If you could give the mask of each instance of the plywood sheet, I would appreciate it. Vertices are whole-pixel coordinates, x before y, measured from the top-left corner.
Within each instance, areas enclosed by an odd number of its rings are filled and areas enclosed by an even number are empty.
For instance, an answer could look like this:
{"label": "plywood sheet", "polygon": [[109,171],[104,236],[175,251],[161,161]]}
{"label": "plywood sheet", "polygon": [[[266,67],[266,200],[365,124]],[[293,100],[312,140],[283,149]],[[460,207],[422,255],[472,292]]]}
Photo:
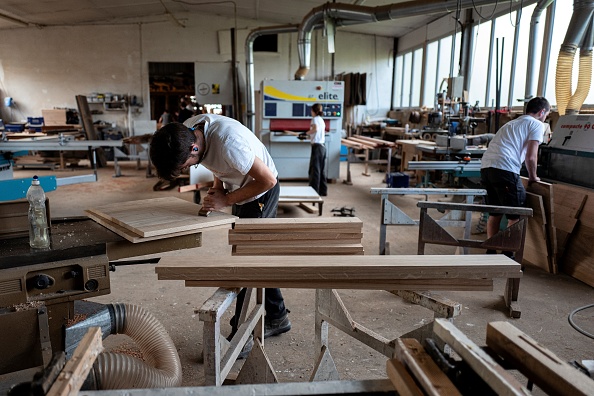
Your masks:
{"label": "plywood sheet", "polygon": [[124,202],[102,206],[86,210],[87,214],[96,221],[100,218],[127,230],[129,234],[144,238],[168,235],[183,232],[194,231],[215,226],[233,223],[237,217],[219,212],[212,212],[209,217],[198,216],[199,206],[193,203],[174,197],[152,199]]}
{"label": "plywood sheet", "polygon": [[361,230],[363,223],[359,218],[353,217],[326,217],[324,218],[277,218],[255,219],[238,219],[235,221],[234,230],[239,232],[244,229],[251,230],[272,230],[281,232],[285,230],[294,231],[303,229],[310,230],[317,230],[338,229]]}
{"label": "plywood sheet", "polygon": [[525,243],[523,259],[527,262],[538,267],[550,272],[551,268],[551,253],[548,248],[546,228],[547,221],[542,196],[528,192],[526,206],[533,209],[533,217],[528,219],[528,225],[525,239]]}

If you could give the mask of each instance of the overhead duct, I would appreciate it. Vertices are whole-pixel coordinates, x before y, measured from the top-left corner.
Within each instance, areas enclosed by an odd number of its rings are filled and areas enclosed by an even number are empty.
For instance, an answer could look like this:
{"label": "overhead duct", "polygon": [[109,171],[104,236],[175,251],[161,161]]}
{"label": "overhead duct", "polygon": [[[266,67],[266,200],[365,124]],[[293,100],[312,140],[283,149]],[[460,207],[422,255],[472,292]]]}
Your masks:
{"label": "overhead duct", "polygon": [[368,7],[338,3],[329,3],[312,9],[304,18],[299,26],[298,39],[298,52],[300,65],[295,75],[295,80],[303,80],[307,74],[310,68],[311,36],[313,30],[323,24],[325,17],[335,19],[337,26],[343,26],[384,21],[414,16],[418,16],[437,13],[451,12],[457,8],[464,9],[493,4],[502,4],[511,1],[479,0],[426,0],[424,1],[413,1],[374,7]]}
{"label": "overhead duct", "polygon": [[247,105],[247,121],[246,125],[251,131],[255,133],[255,122],[254,118],[255,114],[255,101],[254,78],[254,68],[253,45],[255,40],[259,37],[264,35],[286,33],[297,32],[299,25],[293,24],[295,25],[283,25],[258,28],[251,31],[246,38],[245,50],[246,56],[246,83]]}
{"label": "overhead duct", "polygon": [[255,133],[255,110],[253,56],[253,42],[259,36],[269,34],[287,33],[298,31],[298,53],[300,65],[295,75],[295,80],[303,80],[310,69],[311,37],[313,30],[324,26],[324,18],[334,18],[336,27],[398,19],[399,18],[445,12],[450,12],[456,8],[465,9],[495,4],[504,4],[511,0],[498,1],[494,0],[423,0],[373,7],[368,7],[339,3],[328,3],[322,6],[314,8],[305,16],[300,25],[289,25],[265,27],[252,30],[246,40],[246,62],[247,120],[247,127]]}
{"label": "overhead duct", "polygon": [[538,28],[542,12],[552,4],[555,0],[539,0],[532,14],[530,23],[529,42],[528,49],[527,66],[525,90],[525,102],[531,98],[536,96],[534,90],[534,83],[533,85],[534,78],[537,74],[537,67],[536,58],[537,48],[536,43],[539,31]]}
{"label": "overhead duct", "polygon": [[[592,17],[594,13],[594,0],[574,0],[574,11],[563,43],[561,46],[557,63],[555,87],[556,91],[556,98],[559,115],[572,114],[578,113],[587,95],[590,88],[592,68]],[[573,64],[578,45],[580,48],[580,55],[578,85],[575,94],[571,94]]]}

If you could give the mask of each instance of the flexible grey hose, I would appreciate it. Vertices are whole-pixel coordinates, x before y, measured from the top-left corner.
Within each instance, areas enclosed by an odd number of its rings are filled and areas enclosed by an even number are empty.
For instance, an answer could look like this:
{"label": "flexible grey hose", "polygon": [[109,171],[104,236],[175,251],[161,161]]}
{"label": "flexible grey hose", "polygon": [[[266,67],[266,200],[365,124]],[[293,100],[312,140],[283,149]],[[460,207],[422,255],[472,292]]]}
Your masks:
{"label": "flexible grey hose", "polygon": [[113,309],[113,334],[125,334],[134,340],[145,358],[146,362],[132,356],[109,352],[100,354],[94,364],[92,374],[99,389],[163,388],[180,386],[182,381],[181,363],[175,345],[162,325],[151,313],[140,307],[129,304],[112,304],[110,308]]}

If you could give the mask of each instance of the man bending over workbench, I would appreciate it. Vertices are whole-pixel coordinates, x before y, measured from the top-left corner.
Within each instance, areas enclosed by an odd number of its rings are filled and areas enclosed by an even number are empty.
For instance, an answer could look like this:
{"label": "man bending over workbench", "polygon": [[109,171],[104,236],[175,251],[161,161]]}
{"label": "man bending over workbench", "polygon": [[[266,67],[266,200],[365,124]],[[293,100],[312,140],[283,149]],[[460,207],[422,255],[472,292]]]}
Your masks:
{"label": "man bending over workbench", "polygon": [[[191,166],[201,164],[214,174],[214,182],[203,201],[203,210],[210,211],[232,206],[232,214],[241,218],[272,218],[276,217],[280,189],[277,177],[278,173],[272,158],[263,144],[250,130],[234,119],[214,114],[202,114],[188,119],[183,123],[171,123],[163,127],[154,134],[150,147],[150,156],[160,178],[171,180],[178,176],[185,169]],[[289,331],[291,327],[281,290],[277,288],[267,288],[265,295],[265,338]],[[246,290],[244,288],[237,297],[235,316],[231,319],[232,331],[231,337],[235,334]],[[254,344],[250,338],[239,357],[246,357]]]}

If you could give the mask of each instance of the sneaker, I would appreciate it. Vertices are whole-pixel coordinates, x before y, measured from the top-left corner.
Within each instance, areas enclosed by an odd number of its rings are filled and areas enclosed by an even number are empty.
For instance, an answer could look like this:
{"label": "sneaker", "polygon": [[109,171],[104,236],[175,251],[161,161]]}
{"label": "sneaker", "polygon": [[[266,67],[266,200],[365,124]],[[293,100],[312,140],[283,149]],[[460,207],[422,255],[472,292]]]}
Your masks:
{"label": "sneaker", "polygon": [[254,341],[252,336],[251,334],[248,340],[242,349],[240,353],[237,358],[238,359],[244,359],[248,357],[254,345]]}
{"label": "sneaker", "polygon": [[267,337],[278,335],[287,332],[291,329],[291,323],[289,319],[287,313],[283,317],[276,319],[269,319],[265,316],[265,331],[264,338],[269,338]]}

